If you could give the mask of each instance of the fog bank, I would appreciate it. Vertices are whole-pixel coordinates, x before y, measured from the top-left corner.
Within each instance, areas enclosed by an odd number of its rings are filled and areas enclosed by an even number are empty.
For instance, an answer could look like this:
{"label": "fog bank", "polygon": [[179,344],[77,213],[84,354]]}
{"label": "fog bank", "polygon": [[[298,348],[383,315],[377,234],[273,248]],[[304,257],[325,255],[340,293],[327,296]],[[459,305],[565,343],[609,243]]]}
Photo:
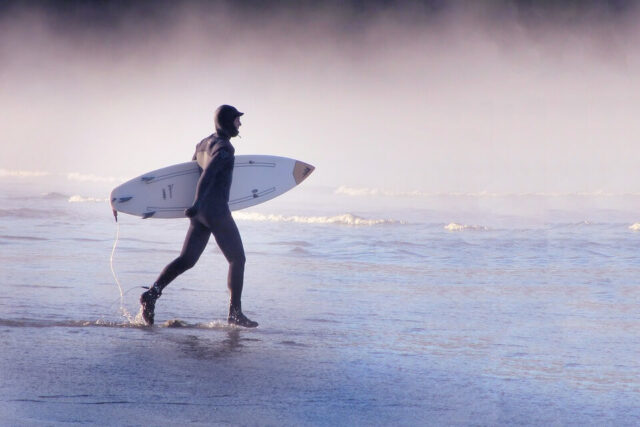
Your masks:
{"label": "fog bank", "polygon": [[99,9],[92,14],[72,3],[67,9],[14,7],[3,9],[0,29],[0,169],[91,174],[102,176],[134,176],[150,169],[190,159],[195,143],[212,132],[212,111],[221,103],[231,103],[246,113],[240,139],[234,140],[238,154],[261,153],[299,158],[318,167],[309,185],[351,186],[427,192],[579,192],[583,191],[640,192],[640,172],[635,164],[640,155],[640,77],[639,33],[634,27],[638,16],[634,7],[572,6],[522,7],[523,2],[449,3],[418,3],[402,8],[381,1],[368,9],[355,3],[345,9],[337,5],[239,9],[231,4],[159,3],[152,15],[133,8]]}

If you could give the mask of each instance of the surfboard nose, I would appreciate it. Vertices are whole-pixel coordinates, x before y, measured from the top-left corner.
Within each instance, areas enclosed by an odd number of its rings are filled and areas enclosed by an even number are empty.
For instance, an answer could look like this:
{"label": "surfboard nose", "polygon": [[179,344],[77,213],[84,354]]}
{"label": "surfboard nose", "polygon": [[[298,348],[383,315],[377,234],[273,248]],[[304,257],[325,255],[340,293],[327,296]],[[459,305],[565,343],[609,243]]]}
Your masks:
{"label": "surfboard nose", "polygon": [[315,169],[315,167],[306,163],[300,161],[296,161],[293,172],[293,174],[296,184],[297,185],[307,178]]}

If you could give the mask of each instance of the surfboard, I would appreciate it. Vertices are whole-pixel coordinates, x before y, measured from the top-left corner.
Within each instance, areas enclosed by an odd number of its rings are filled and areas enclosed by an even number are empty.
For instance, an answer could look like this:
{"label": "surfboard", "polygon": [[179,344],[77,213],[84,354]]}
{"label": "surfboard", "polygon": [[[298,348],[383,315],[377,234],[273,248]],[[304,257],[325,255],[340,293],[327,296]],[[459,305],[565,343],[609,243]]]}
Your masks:
{"label": "surfboard", "polygon": [[[119,212],[147,218],[185,218],[184,210],[193,204],[197,183],[200,176],[200,170],[195,160],[174,165],[151,171],[130,180],[114,188],[111,193],[110,202],[115,215]],[[315,168],[309,164],[290,158],[265,155],[236,155],[235,160],[229,202],[230,210],[239,210],[268,201],[288,191],[299,184],[309,176]]]}

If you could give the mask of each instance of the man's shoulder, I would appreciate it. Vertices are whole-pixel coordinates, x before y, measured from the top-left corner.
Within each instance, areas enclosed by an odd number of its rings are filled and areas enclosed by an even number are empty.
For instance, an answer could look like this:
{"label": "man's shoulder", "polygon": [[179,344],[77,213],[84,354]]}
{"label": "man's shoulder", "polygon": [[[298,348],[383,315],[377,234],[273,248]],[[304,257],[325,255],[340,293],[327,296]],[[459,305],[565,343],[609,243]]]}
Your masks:
{"label": "man's shoulder", "polygon": [[212,153],[224,151],[233,154],[235,150],[228,138],[221,137],[214,133],[212,142],[210,145]]}
{"label": "man's shoulder", "polygon": [[211,157],[217,153],[223,153],[233,156],[235,152],[234,148],[228,139],[218,135],[215,133],[205,138],[196,145],[196,152],[203,151],[207,151]]}
{"label": "man's shoulder", "polygon": [[216,134],[211,134],[200,141],[196,146],[197,147],[205,147],[215,140],[216,138]]}
{"label": "man's shoulder", "polygon": [[208,146],[212,136],[210,136],[203,139],[198,143],[196,145],[196,153],[200,151],[204,151],[206,150]]}

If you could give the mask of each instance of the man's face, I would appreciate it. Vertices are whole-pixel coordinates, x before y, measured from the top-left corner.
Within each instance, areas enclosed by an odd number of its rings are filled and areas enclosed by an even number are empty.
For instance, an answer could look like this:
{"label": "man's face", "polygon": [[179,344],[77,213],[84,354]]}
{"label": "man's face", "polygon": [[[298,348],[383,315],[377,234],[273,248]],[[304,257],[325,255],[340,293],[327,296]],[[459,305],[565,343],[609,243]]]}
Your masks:
{"label": "man's face", "polygon": [[239,130],[239,129],[241,125],[240,117],[239,116],[235,118],[234,123],[235,128]]}

